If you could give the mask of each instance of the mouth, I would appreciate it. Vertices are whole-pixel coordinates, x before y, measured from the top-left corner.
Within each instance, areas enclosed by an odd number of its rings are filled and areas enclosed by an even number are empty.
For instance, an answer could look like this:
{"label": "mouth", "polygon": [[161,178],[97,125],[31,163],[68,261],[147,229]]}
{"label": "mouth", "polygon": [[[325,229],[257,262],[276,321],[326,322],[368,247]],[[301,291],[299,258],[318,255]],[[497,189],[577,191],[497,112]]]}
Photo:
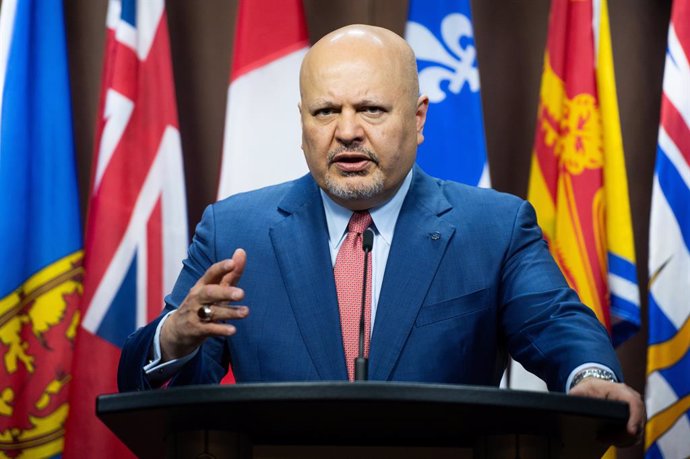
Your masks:
{"label": "mouth", "polygon": [[366,171],[371,164],[379,164],[374,154],[368,151],[362,150],[360,151],[337,151],[333,154],[329,156],[329,165],[334,165],[339,170],[345,173],[361,173]]}

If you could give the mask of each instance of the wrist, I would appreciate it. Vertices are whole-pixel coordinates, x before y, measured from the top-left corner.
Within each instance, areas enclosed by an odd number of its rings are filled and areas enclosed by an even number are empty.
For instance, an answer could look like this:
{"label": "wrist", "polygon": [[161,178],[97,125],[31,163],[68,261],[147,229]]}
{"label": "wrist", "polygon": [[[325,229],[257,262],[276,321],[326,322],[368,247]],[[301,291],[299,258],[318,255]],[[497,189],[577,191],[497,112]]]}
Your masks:
{"label": "wrist", "polygon": [[180,340],[175,336],[174,327],[172,323],[175,319],[175,313],[178,311],[174,311],[170,315],[161,328],[160,341],[161,359],[161,363],[176,359],[184,355],[184,350],[180,349]]}
{"label": "wrist", "polygon": [[595,367],[588,367],[590,368],[585,368],[577,372],[574,376],[572,382],[569,387],[569,390],[571,390],[580,383],[585,380],[590,379],[596,379],[604,381],[617,382],[617,378],[613,372],[607,369]]}

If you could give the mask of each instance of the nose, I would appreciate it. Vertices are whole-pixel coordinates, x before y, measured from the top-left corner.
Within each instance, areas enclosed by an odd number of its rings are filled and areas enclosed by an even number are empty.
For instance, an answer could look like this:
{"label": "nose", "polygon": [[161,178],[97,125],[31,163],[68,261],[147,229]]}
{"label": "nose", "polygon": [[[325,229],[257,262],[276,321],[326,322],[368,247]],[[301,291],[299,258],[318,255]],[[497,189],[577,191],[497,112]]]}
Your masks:
{"label": "nose", "polygon": [[356,112],[353,110],[343,110],[339,116],[335,135],[338,142],[344,145],[356,144],[362,142],[364,138],[364,134],[362,126]]}

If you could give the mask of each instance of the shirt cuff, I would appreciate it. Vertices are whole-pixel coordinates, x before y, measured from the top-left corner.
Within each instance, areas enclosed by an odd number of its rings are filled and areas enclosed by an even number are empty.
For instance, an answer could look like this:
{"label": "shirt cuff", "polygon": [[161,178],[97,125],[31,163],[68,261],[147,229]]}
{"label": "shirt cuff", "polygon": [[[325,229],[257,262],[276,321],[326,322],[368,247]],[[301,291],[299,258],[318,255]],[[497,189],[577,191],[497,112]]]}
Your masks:
{"label": "shirt cuff", "polygon": [[155,386],[160,386],[178,373],[180,369],[196,355],[199,349],[198,347],[191,353],[181,358],[170,360],[164,363],[160,363],[162,357],[160,341],[160,335],[163,325],[168,318],[174,311],[171,311],[162,318],[157,327],[154,335],[151,352],[152,357],[149,361],[143,368],[145,374],[150,383]]}
{"label": "shirt cuff", "polygon": [[616,382],[618,382],[614,372],[608,367],[604,365],[592,362],[588,362],[578,366],[571,372],[566,382],[565,388],[565,392],[568,393],[570,392],[572,382],[576,375],[583,370],[589,368],[596,368],[608,371],[614,376]]}

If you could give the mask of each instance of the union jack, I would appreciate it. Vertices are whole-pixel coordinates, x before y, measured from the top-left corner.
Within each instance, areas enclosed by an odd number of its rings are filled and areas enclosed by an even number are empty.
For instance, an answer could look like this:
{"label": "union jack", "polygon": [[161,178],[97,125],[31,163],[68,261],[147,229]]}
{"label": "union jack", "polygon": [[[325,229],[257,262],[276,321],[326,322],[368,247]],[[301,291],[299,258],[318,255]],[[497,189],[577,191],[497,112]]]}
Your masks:
{"label": "union jack", "polygon": [[116,391],[116,371],[120,349],[128,335],[160,313],[165,293],[171,289],[187,247],[187,226],[184,175],[164,0],[110,0],[107,17],[107,37],[99,123],[97,133],[97,151],[92,170],[92,182],[86,232],[84,293],[81,307],[83,318],[76,343],[71,411],[67,426],[66,457],[121,457],[128,452],[94,416],[95,396]]}

